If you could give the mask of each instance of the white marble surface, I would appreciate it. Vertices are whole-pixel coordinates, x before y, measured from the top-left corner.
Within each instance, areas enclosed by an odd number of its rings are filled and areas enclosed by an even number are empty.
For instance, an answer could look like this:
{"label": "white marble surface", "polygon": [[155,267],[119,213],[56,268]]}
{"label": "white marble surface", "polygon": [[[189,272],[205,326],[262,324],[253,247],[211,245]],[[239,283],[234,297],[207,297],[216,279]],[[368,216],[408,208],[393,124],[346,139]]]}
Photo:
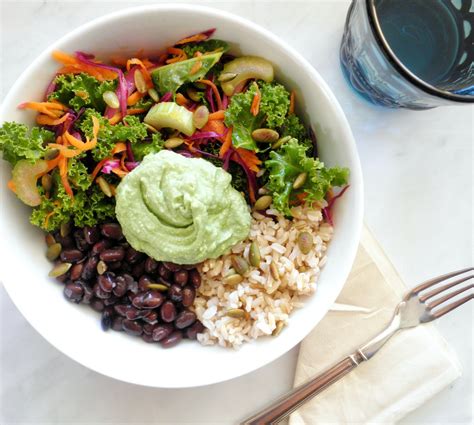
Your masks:
{"label": "white marble surface", "polygon": [[[273,31],[305,55],[327,81],[344,109],[356,137],[365,178],[366,221],[405,281],[411,286],[427,277],[472,264],[473,232],[473,135],[474,109],[470,107],[448,107],[422,112],[389,110],[373,107],[356,98],[346,85],[339,68],[338,51],[348,0],[322,1],[244,1],[200,2],[242,15]],[[0,423],[51,423],[56,424],[79,423],[127,423],[233,423],[291,387],[297,348],[271,364],[249,375],[221,384],[191,390],[164,390],[139,387],[112,380],[85,369],[54,349],[33,330],[14,307],[4,290],[0,288],[1,361],[0,366]],[[73,28],[91,19],[115,10],[146,2],[94,1],[1,1],[1,99],[23,69],[49,44]],[[472,423],[472,319],[473,303],[438,322],[439,329],[456,351],[464,369],[463,377],[403,420],[403,424],[442,423]]]}

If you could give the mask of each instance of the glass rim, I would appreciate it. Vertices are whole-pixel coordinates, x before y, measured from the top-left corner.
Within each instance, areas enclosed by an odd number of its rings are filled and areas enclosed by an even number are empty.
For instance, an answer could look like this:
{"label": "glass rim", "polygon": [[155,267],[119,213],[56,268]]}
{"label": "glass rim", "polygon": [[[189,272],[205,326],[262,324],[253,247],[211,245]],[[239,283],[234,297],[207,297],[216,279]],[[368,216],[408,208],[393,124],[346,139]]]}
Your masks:
{"label": "glass rim", "polygon": [[367,7],[369,22],[377,42],[382,51],[390,62],[401,75],[418,88],[434,96],[457,102],[470,103],[474,103],[474,96],[468,95],[461,95],[440,89],[428,83],[417,76],[406,67],[395,54],[384,36],[376,10],[375,0],[365,0]]}

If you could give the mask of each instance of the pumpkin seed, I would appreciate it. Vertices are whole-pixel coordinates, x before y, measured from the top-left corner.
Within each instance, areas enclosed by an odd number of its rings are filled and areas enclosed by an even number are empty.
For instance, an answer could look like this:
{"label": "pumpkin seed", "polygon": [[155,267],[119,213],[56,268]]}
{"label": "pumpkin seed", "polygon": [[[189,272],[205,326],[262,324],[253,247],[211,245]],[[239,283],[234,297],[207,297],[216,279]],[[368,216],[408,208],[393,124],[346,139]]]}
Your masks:
{"label": "pumpkin seed", "polygon": [[270,265],[270,271],[272,276],[275,280],[279,280],[280,278],[279,272],[277,266],[273,261]]}
{"label": "pumpkin seed", "polygon": [[308,254],[311,250],[313,246],[313,239],[312,235],[308,232],[304,231],[305,232],[300,232],[297,238],[297,243],[299,247],[301,252],[304,254]]}
{"label": "pumpkin seed", "polygon": [[63,238],[69,235],[69,234],[71,230],[71,223],[69,222],[62,222],[60,226],[60,234]]}
{"label": "pumpkin seed", "polygon": [[184,142],[185,141],[181,138],[177,137],[172,137],[174,138],[169,138],[164,144],[165,147],[169,149],[172,149],[177,147],[183,144]]}
{"label": "pumpkin seed", "polygon": [[221,82],[227,82],[232,80],[238,75],[235,73],[221,73],[218,78],[218,81]]}
{"label": "pumpkin seed", "polygon": [[71,263],[59,263],[49,272],[48,276],[53,277],[58,277],[68,272],[72,265]]}
{"label": "pumpkin seed", "polygon": [[234,274],[227,276],[223,279],[223,283],[226,285],[235,285],[242,282],[243,281],[243,277],[239,274]]}
{"label": "pumpkin seed", "polygon": [[147,85],[142,72],[140,70],[136,70],[134,74],[134,82],[138,92],[142,93],[146,93],[147,91]]}
{"label": "pumpkin seed", "polygon": [[47,160],[51,160],[57,158],[60,152],[59,153],[59,149],[55,149],[55,148],[53,149],[47,149],[44,155],[44,159]]}
{"label": "pumpkin seed", "polygon": [[260,128],[255,130],[251,133],[251,134],[254,141],[262,143],[272,143],[276,142],[279,138],[279,135],[277,131],[267,128]]}
{"label": "pumpkin seed", "polygon": [[209,117],[209,112],[208,108],[204,105],[201,105],[194,111],[193,116],[193,122],[196,128],[200,129],[204,127],[208,121]]}
{"label": "pumpkin seed", "polygon": [[187,94],[190,99],[196,102],[200,102],[201,100],[200,94],[199,93],[195,88],[189,87],[186,91]]}
{"label": "pumpkin seed", "polygon": [[252,241],[249,252],[249,260],[251,265],[255,267],[259,267],[261,259],[261,255],[260,252],[259,247],[256,241]]}
{"label": "pumpkin seed", "polygon": [[45,241],[47,245],[47,246],[51,246],[52,244],[56,243],[56,242],[53,235],[49,233],[45,235]]}
{"label": "pumpkin seed", "polygon": [[147,129],[149,131],[152,133],[158,133],[158,130],[154,127],[146,123],[143,123],[144,125]]}
{"label": "pumpkin seed", "polygon": [[279,139],[272,145],[272,149],[275,150],[279,149],[282,145],[288,142],[291,138],[291,136],[284,136]]}
{"label": "pumpkin seed", "polygon": [[97,269],[97,273],[100,275],[104,274],[107,270],[107,265],[104,261],[100,260],[97,264],[96,269]]}
{"label": "pumpkin seed", "polygon": [[273,336],[278,336],[283,328],[284,328],[285,324],[283,321],[279,321],[278,323],[277,321],[276,328],[273,330],[272,335]]}
{"label": "pumpkin seed", "polygon": [[41,183],[45,191],[48,192],[51,190],[53,182],[53,180],[50,174],[44,174],[41,178]]}
{"label": "pumpkin seed", "polygon": [[159,95],[155,88],[151,88],[149,89],[148,90],[148,94],[154,102],[159,102]]}
{"label": "pumpkin seed", "polygon": [[120,107],[120,103],[118,97],[116,93],[112,91],[105,91],[102,96],[104,101],[110,108],[117,109]]}
{"label": "pumpkin seed", "polygon": [[249,264],[248,263],[243,257],[235,255],[231,255],[231,262],[236,272],[240,275],[244,275],[248,272],[249,268]]}
{"label": "pumpkin seed", "polygon": [[254,209],[257,210],[264,210],[268,208],[271,205],[272,201],[272,196],[268,195],[264,195],[257,199],[257,200],[254,205]]}
{"label": "pumpkin seed", "polygon": [[168,290],[170,288],[166,285],[161,283],[151,283],[146,286],[150,289],[154,289],[157,290],[161,292],[164,292]]}
{"label": "pumpkin seed", "polygon": [[233,318],[242,318],[246,317],[246,313],[245,310],[236,308],[234,309],[229,309],[226,313],[227,316]]}
{"label": "pumpkin seed", "polygon": [[111,197],[113,196],[112,190],[108,182],[101,176],[100,175],[97,179],[97,183],[98,183],[100,188],[105,195],[110,198]]}
{"label": "pumpkin seed", "polygon": [[298,175],[293,184],[293,189],[298,189],[302,187],[306,181],[307,177],[307,173],[305,172],[303,172]]}
{"label": "pumpkin seed", "polygon": [[61,253],[62,247],[60,243],[54,243],[48,247],[46,254],[46,257],[49,259],[47,260],[53,261],[57,259]]}

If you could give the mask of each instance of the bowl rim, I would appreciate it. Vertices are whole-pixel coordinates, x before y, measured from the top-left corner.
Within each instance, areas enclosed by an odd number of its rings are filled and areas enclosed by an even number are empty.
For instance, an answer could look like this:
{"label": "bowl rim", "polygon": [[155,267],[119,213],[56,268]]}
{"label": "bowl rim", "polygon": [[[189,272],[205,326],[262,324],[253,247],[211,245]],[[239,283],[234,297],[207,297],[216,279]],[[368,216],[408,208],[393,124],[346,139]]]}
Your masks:
{"label": "bowl rim", "polygon": [[[22,73],[10,89],[0,107],[0,122],[2,122],[5,112],[15,94],[37,65],[50,58],[51,52],[72,39],[76,39],[82,34],[102,25],[127,16],[139,15],[148,11],[157,12],[177,12],[184,11],[208,15],[221,19],[233,21],[243,29],[256,33],[273,44],[278,45],[290,56],[293,62],[304,69],[304,73],[308,75],[313,83],[321,90],[333,107],[346,142],[346,148],[354,163],[351,169],[351,181],[356,182],[355,199],[354,203],[356,208],[351,213],[353,218],[354,228],[352,240],[348,242],[348,257],[342,273],[346,278],[340,285],[340,289],[334,297],[333,303],[342,289],[352,267],[359,244],[363,223],[364,197],[363,178],[360,160],[353,135],[346,117],[334,94],[315,68],[298,52],[286,42],[268,30],[248,19],[220,9],[206,6],[183,3],[178,4],[164,3],[129,7],[103,15],[79,26],[61,37],[42,51]],[[133,384],[158,388],[187,388],[203,386],[222,382],[246,375],[262,367],[271,363],[289,351],[302,341],[328,312],[330,307],[329,302],[325,312],[317,322],[304,333],[302,337],[291,340],[279,350],[275,350],[263,360],[244,366],[236,373],[231,370],[224,376],[202,383],[176,384],[151,384],[125,378],[99,370],[96,366],[82,359],[74,352],[57,347],[36,325],[34,321],[30,321],[19,303],[14,298],[8,288],[10,284],[2,277],[5,289],[13,303],[30,324],[47,342],[58,350],[85,367],[105,376]]]}

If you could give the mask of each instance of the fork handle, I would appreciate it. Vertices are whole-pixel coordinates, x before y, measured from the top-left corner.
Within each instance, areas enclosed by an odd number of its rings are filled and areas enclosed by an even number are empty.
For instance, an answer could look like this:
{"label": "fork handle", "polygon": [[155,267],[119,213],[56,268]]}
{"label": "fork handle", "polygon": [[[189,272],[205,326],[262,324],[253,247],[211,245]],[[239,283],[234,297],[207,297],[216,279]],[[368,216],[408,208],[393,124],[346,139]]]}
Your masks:
{"label": "fork handle", "polygon": [[345,358],[318,376],[310,380],[295,388],[284,396],[257,414],[244,420],[240,425],[265,425],[278,422],[286,417],[303,404],[354,369],[362,361],[366,360],[365,356],[358,350],[355,353]]}

